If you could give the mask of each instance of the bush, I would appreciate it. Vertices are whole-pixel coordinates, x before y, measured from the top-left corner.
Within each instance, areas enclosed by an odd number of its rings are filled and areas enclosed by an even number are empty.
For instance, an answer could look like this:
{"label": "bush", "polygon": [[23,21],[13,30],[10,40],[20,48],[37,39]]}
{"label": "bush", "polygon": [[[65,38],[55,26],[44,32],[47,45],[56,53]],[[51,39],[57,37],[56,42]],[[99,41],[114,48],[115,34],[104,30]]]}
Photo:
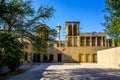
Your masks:
{"label": "bush", "polygon": [[24,57],[23,52],[23,47],[24,47],[22,43],[20,43],[18,39],[11,33],[12,34],[8,33],[5,33],[7,34],[2,33],[1,35],[0,33],[1,38],[0,36],[0,48],[3,49],[5,49],[1,51],[1,56],[2,54],[3,59],[1,63],[8,63],[5,65],[9,67],[11,71],[13,71],[18,67],[20,66],[20,60],[23,59],[23,55]]}

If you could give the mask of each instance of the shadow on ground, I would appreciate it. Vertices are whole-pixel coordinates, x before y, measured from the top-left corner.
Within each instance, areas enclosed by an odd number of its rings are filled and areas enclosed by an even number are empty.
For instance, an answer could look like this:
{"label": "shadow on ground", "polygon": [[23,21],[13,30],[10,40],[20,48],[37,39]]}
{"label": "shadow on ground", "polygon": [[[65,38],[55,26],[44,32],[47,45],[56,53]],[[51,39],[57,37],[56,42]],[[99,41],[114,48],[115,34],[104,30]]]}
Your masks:
{"label": "shadow on ground", "polygon": [[120,80],[120,69],[104,68],[100,68],[103,66],[99,67],[101,66],[94,64],[84,64],[86,65],[82,64],[74,63],[75,64],[71,63],[42,63],[42,64],[22,74],[12,77],[6,80]]}
{"label": "shadow on ground", "polygon": [[72,69],[58,70],[46,70],[43,74],[43,78],[39,79],[42,80],[120,80],[120,70],[116,69],[106,69],[92,68],[93,69],[89,68],[79,68],[77,69]]}
{"label": "shadow on ground", "polygon": [[40,80],[41,77],[43,77],[42,74],[45,70],[50,64],[44,64],[46,65],[41,65],[27,71],[23,73],[12,77],[6,80]]}

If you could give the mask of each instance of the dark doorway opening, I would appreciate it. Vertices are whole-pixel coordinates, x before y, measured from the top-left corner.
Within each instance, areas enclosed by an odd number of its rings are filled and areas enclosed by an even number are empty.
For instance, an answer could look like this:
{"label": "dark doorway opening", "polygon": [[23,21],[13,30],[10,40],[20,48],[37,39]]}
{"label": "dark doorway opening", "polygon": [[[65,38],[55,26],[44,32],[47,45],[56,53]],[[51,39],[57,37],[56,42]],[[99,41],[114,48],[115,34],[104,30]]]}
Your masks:
{"label": "dark doorway opening", "polygon": [[54,56],[55,55],[51,54],[49,56],[51,63],[53,60]]}
{"label": "dark doorway opening", "polygon": [[37,54],[37,62],[40,62],[40,54]]}
{"label": "dark doorway opening", "polygon": [[97,63],[97,54],[93,54],[93,63]]}
{"label": "dark doorway opening", "polygon": [[40,62],[40,54],[34,54],[33,57],[33,62]]}
{"label": "dark doorway opening", "polygon": [[82,63],[83,61],[83,54],[79,54],[79,62]]}
{"label": "dark doorway opening", "polygon": [[58,62],[62,62],[62,54],[58,54]]}
{"label": "dark doorway opening", "polygon": [[86,62],[88,63],[92,62],[90,61],[91,57],[90,54],[86,54]]}
{"label": "dark doorway opening", "polygon": [[47,55],[43,55],[43,61],[46,62],[48,61],[48,59]]}

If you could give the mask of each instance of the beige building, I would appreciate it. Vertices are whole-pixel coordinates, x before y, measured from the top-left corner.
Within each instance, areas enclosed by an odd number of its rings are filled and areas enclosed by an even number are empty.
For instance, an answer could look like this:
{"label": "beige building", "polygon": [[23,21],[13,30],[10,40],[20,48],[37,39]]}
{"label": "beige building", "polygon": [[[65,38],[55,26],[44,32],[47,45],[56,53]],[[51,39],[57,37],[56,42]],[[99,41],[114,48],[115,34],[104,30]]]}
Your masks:
{"label": "beige building", "polygon": [[82,33],[79,31],[80,25],[79,27],[80,23],[79,21],[75,21],[70,22],[66,22],[65,24],[66,32],[66,40],[64,41],[60,41],[60,28],[62,27],[58,26],[56,27],[59,29],[58,34],[58,41],[54,42],[53,41],[54,46],[50,48],[48,48],[48,53],[45,57],[45,54],[44,56],[40,55],[33,58],[34,60],[35,58],[37,62],[72,62],[89,63],[93,63],[97,62],[97,51],[100,50],[112,47],[114,47],[114,42],[111,40],[106,39],[106,34],[102,32],[96,32],[86,33]]}
{"label": "beige building", "polygon": [[120,47],[114,47],[116,48],[112,48],[103,50],[97,51],[97,56],[98,64],[103,64],[111,66],[115,66],[120,68]]}

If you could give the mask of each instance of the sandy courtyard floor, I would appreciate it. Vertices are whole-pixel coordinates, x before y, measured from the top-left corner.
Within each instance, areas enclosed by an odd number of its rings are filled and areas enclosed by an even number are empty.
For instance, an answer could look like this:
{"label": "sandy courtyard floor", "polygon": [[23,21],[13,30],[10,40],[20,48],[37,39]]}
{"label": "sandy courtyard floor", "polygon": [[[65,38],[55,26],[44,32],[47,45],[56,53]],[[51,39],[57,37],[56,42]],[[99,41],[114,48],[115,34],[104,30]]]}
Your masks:
{"label": "sandy courtyard floor", "polygon": [[41,65],[26,72],[22,74],[12,77],[9,79],[7,80],[120,80],[120,69],[116,69],[111,66],[108,66],[96,64],[88,64],[90,63],[86,64],[88,63],[84,64],[72,63],[45,63],[41,64]]}
{"label": "sandy courtyard floor", "polygon": [[120,80],[120,69],[115,69],[111,66],[105,66],[97,64],[85,64],[69,63],[63,63],[65,64],[57,65],[51,65],[44,71],[42,75],[44,76],[39,80]]}

